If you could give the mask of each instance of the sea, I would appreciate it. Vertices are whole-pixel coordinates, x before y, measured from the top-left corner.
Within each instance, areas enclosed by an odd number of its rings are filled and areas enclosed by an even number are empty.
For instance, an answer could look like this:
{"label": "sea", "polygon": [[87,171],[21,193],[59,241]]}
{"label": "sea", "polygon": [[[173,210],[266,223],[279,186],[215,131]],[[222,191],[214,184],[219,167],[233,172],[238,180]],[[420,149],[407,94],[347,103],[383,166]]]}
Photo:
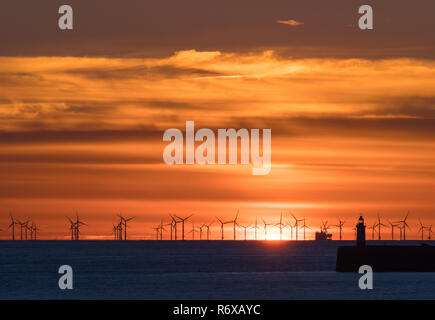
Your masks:
{"label": "sea", "polygon": [[[361,274],[335,272],[337,247],[355,245],[353,241],[131,241],[0,241],[0,299],[99,299],[220,300],[245,299],[250,300],[329,299],[435,299],[435,273],[373,273],[373,289],[361,290],[358,284]],[[58,283],[61,276],[58,272],[61,265],[69,265],[72,269],[73,290],[61,290]],[[423,241],[368,241],[368,245],[420,245]],[[427,245],[435,245],[435,241],[424,241]]]}

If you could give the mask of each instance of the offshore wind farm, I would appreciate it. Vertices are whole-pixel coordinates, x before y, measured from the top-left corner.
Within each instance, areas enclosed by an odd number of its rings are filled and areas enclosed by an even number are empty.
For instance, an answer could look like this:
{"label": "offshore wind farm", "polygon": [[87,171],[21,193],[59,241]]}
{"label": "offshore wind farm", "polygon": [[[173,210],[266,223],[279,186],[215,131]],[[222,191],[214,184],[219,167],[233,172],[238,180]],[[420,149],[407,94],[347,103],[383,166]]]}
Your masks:
{"label": "offshore wind farm", "polygon": [[[144,233],[149,236],[130,236],[129,239],[138,240],[242,240],[264,240],[295,241],[318,240],[322,239],[329,240],[345,240],[343,235],[346,226],[348,230],[346,240],[356,240],[355,224],[351,220],[347,222],[338,217],[330,225],[327,220],[320,220],[320,224],[317,228],[313,225],[308,225],[309,218],[305,216],[296,217],[292,210],[281,211],[279,217],[274,218],[268,215],[267,221],[262,217],[255,216],[255,220],[245,219],[241,222],[238,209],[233,219],[224,221],[217,217],[207,221],[196,219],[195,214],[182,215],[178,214],[169,214],[159,219],[159,223],[145,229]],[[409,210],[401,219],[400,215],[394,219],[383,219],[379,212],[371,219],[366,219],[368,232],[367,240],[387,240],[398,241],[407,240],[407,230],[408,232],[408,240],[431,240],[435,233],[432,229],[432,223],[428,221],[423,222],[419,217],[411,229],[409,222]],[[69,223],[65,225],[65,237],[56,240],[78,240],[82,237],[87,240],[95,240],[99,239],[110,240],[127,240],[127,224],[134,229],[134,222],[135,216],[125,217],[120,214],[117,215],[118,221],[107,228],[108,234],[87,236],[81,230],[82,225],[90,230],[91,226],[80,219],[77,211],[73,217],[65,216]],[[19,219],[9,214],[10,223],[4,229],[0,229],[4,240],[35,240],[39,239],[50,240],[54,239],[41,237],[41,230],[32,219],[28,217],[24,219]],[[195,232],[199,235],[195,239]]]}

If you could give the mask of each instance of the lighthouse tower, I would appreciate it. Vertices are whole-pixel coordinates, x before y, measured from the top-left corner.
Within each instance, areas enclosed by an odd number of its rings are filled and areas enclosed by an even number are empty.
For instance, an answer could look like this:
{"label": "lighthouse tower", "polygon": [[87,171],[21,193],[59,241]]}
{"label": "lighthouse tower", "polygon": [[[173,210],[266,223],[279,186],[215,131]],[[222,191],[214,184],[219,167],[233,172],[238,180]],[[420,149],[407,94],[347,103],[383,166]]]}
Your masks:
{"label": "lighthouse tower", "polygon": [[364,220],[362,216],[360,216],[360,217],[358,220],[358,224],[356,225],[357,235],[357,245],[358,247],[365,246],[365,239],[366,241],[365,230],[366,226],[364,224]]}

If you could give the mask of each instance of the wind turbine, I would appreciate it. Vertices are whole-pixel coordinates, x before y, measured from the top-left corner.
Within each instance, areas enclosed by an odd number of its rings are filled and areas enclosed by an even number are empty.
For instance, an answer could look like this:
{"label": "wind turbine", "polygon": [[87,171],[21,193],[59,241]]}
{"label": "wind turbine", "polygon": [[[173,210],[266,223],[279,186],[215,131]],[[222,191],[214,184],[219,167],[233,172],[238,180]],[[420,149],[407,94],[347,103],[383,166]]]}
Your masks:
{"label": "wind turbine", "polygon": [[210,226],[212,225],[213,221],[209,224],[208,225],[204,225],[207,229],[207,240],[209,240],[210,230]]}
{"label": "wind turbine", "polygon": [[428,229],[428,240],[431,240],[431,235],[434,234],[435,234],[432,230],[432,225],[430,225]]}
{"label": "wind turbine", "polygon": [[24,232],[25,236],[24,239],[27,240],[27,232],[29,228],[28,223],[28,221],[26,221],[26,223],[24,225]]}
{"label": "wind turbine", "polygon": [[[26,225],[27,228],[30,232],[30,240],[33,240],[33,226],[34,224],[32,220],[32,225],[30,226]],[[27,239],[27,234],[26,236],[26,241]]]}
{"label": "wind turbine", "polygon": [[408,211],[404,219],[397,222],[402,224],[402,227],[401,231],[403,228],[403,240],[406,240],[406,228],[411,229],[407,223],[406,221],[408,217],[409,213],[409,211]]}
{"label": "wind turbine", "polygon": [[121,218],[119,222],[117,225],[117,229],[118,235],[117,234],[118,240],[123,240],[123,223]]}
{"label": "wind turbine", "polygon": [[[173,224],[174,232],[174,240],[177,240],[177,224],[178,222],[174,216],[170,215],[171,219],[172,219],[171,224]],[[171,227],[171,241],[172,239],[172,225]]]}
{"label": "wind turbine", "polygon": [[238,210],[237,212],[234,220],[231,220],[224,223],[232,223],[233,225],[233,240],[236,240],[236,232],[237,220],[239,212]]}
{"label": "wind turbine", "polygon": [[163,240],[163,230],[167,231],[166,230],[163,225],[163,219],[162,217],[161,222],[159,227],[160,229],[160,240]]}
{"label": "wind turbine", "polygon": [[304,242],[306,239],[306,228],[311,229],[311,228],[306,225],[306,220],[304,216],[303,220],[303,224],[302,229],[303,227]]}
{"label": "wind turbine", "polygon": [[[135,217],[126,218],[122,216],[120,215],[122,214],[117,215],[120,217],[121,221],[121,228],[122,226],[122,222],[124,225],[124,240],[127,240],[127,222],[130,221],[136,217],[134,216]],[[122,239],[122,236],[121,237]]]}
{"label": "wind turbine", "polygon": [[244,229],[244,239],[246,242],[247,238],[247,229],[251,227],[250,225],[239,225],[238,223],[238,226]]}
{"label": "wind turbine", "polygon": [[280,219],[279,223],[274,226],[278,226],[280,230],[280,242],[282,239],[282,232],[284,224],[282,222],[282,212],[281,210]]}
{"label": "wind turbine", "polygon": [[192,233],[192,240],[195,240],[195,227],[194,223],[192,223],[192,227],[191,231],[188,232],[191,233]]}
{"label": "wind turbine", "polygon": [[20,226],[20,240],[23,240],[23,228],[25,228],[28,222],[29,221],[23,222],[17,221],[17,224],[21,225]]}
{"label": "wind turbine", "polygon": [[123,225],[122,220],[120,220],[117,226],[118,232],[118,240],[123,240]]}
{"label": "wind turbine", "polygon": [[165,226],[170,226],[170,240],[173,240],[173,228],[174,222],[172,219],[171,222],[164,225]]}
{"label": "wind turbine", "polygon": [[217,217],[215,218],[220,222],[221,226],[221,240],[224,240],[224,224],[226,224],[226,222],[224,222]]}
{"label": "wind turbine", "polygon": [[396,226],[398,225],[394,224],[388,220],[387,220],[390,225],[391,225],[392,239],[393,241],[394,239],[394,227],[398,227]]}
{"label": "wind turbine", "polygon": [[118,226],[115,226],[112,222],[113,229],[112,233],[114,234],[114,240],[118,240]]}
{"label": "wind turbine", "polygon": [[342,231],[345,221],[342,221],[339,217],[339,224],[334,226],[338,228],[339,228],[339,239],[342,240]]}
{"label": "wind turbine", "polygon": [[295,227],[294,225],[296,234],[296,240],[298,240],[298,228],[299,222],[301,222],[304,220],[302,219],[298,219],[293,215],[294,214],[290,212],[295,221]]}
{"label": "wind turbine", "polygon": [[290,221],[286,226],[287,227],[290,229],[290,240],[293,240],[293,229],[294,227],[291,223]]}
{"label": "wind turbine", "polygon": [[358,239],[357,238],[357,230],[356,226],[351,229],[354,230],[354,240]]}
{"label": "wind turbine", "polygon": [[263,239],[267,240],[267,226],[269,225],[273,225],[271,224],[266,223],[266,222],[262,217],[262,219],[264,226],[265,238]]}
{"label": "wind turbine", "polygon": [[257,240],[257,235],[258,223],[258,219],[256,215],[255,225],[254,229],[255,227],[255,238],[253,239]]}
{"label": "wind turbine", "polygon": [[69,220],[70,224],[71,236],[71,240],[74,240],[75,236],[75,231],[76,227],[74,222],[67,216],[65,217]]}
{"label": "wind turbine", "polygon": [[9,226],[8,227],[9,230],[12,226],[12,240],[15,240],[15,225],[18,224],[14,219],[11,214],[10,216],[11,222]]}
{"label": "wind turbine", "polygon": [[401,225],[396,225],[396,226],[400,231],[400,240],[402,240],[402,236],[403,226]]}
{"label": "wind turbine", "polygon": [[427,229],[429,228],[425,226],[424,226],[419,218],[420,229],[418,230],[421,231],[421,237],[423,241],[424,239],[424,230]]}
{"label": "wind turbine", "polygon": [[372,240],[374,240],[374,236],[377,225],[377,224],[375,221],[373,225],[368,227],[368,229],[371,229],[372,231]]}
{"label": "wind turbine", "polygon": [[190,218],[193,214],[190,215],[185,218],[182,218],[176,215],[174,216],[180,220],[178,221],[182,223],[182,240],[184,240],[184,222]]}
{"label": "wind turbine", "polygon": [[87,224],[79,220],[79,217],[77,211],[76,214],[76,223],[75,221],[76,229],[76,240],[79,240],[79,236],[80,232],[79,227],[80,229],[80,225],[84,225],[87,226]]}
{"label": "wind turbine", "polygon": [[378,220],[377,226],[378,228],[378,240],[381,240],[381,228],[382,226],[387,227],[386,225],[382,223],[380,217],[379,213],[377,214]]}
{"label": "wind turbine", "polygon": [[200,239],[198,240],[202,240],[202,232],[204,227],[206,227],[204,224],[199,227],[196,227],[199,229],[200,235]]}
{"label": "wind turbine", "polygon": [[37,228],[36,222],[33,227],[34,235],[34,240],[37,240],[37,231],[39,231],[39,228]]}
{"label": "wind turbine", "polygon": [[117,239],[118,240],[122,240],[122,225],[121,221],[116,225]]}
{"label": "wind turbine", "polygon": [[156,240],[159,240],[159,235],[160,225],[156,226],[158,227],[151,228],[156,231]]}
{"label": "wind turbine", "polygon": [[112,228],[113,226],[112,232],[114,235],[114,240],[118,240],[118,225],[115,225],[112,221]]}

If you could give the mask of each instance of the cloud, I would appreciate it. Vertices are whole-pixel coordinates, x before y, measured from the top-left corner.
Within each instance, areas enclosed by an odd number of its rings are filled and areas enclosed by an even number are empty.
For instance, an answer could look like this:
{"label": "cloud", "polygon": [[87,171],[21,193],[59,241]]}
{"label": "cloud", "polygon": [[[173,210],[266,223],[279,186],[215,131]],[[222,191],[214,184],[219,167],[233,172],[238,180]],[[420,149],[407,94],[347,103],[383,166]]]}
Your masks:
{"label": "cloud", "polygon": [[303,24],[303,22],[298,21],[291,19],[287,20],[277,20],[276,23],[288,25],[293,27],[297,27]]}
{"label": "cloud", "polygon": [[[146,59],[125,59],[74,57],[0,58],[0,83],[7,89],[0,92],[0,132],[27,131],[68,132],[67,137],[74,131],[115,131],[114,136],[123,137],[123,132],[140,131],[144,128],[163,130],[170,127],[182,127],[185,119],[193,119],[202,127],[226,127],[233,126],[231,119],[243,119],[247,122],[272,119],[319,118],[324,119],[339,118],[346,119],[365,118],[368,123],[379,123],[379,118],[407,119],[414,124],[413,118],[431,119],[435,117],[435,97],[433,93],[435,64],[433,60],[405,59],[300,59],[288,58],[271,51],[245,53],[203,52],[188,50],[175,53],[169,57]],[[282,121],[273,121],[271,128],[276,131]],[[5,143],[5,139],[0,136],[0,143]],[[126,140],[133,139],[127,134]]]}
{"label": "cloud", "polygon": [[[435,183],[435,111],[435,96],[432,89],[435,85],[435,61],[428,59],[296,59],[272,51],[239,53],[187,50],[158,58],[26,57],[0,57],[0,124],[0,200],[4,207],[16,207],[15,199],[20,199],[20,205],[34,205],[33,199],[42,199],[87,202],[86,208],[98,208],[100,201],[119,201],[122,208],[129,201],[153,201],[158,209],[167,213],[170,201],[203,201],[212,209],[214,201],[243,201],[320,203],[374,203],[381,208],[385,202],[406,206],[398,200],[434,205],[432,201]],[[271,128],[273,133],[273,169],[269,177],[252,177],[250,168],[225,166],[167,166],[162,163],[162,151],[167,144],[162,141],[163,130],[173,127],[183,129],[186,120],[195,120],[195,129],[210,128],[216,133],[217,128]],[[62,203],[48,212],[59,212],[66,206]],[[137,212],[152,212],[138,204]]]}

